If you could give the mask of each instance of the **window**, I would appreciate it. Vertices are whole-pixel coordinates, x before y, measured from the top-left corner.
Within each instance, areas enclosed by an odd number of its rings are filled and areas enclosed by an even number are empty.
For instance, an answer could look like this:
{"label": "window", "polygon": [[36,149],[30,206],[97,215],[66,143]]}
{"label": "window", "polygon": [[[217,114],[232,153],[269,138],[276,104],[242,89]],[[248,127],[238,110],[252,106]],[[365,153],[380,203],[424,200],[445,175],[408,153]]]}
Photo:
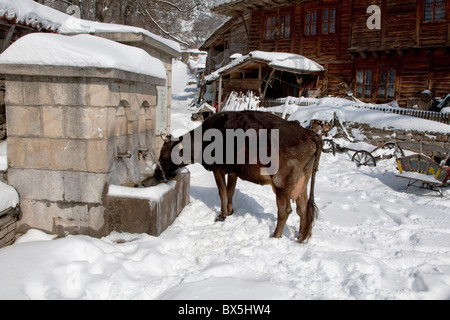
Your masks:
{"label": "window", "polygon": [[378,93],[378,98],[381,100],[390,100],[395,98],[395,92],[396,74],[396,70],[380,70],[379,76]]}
{"label": "window", "polygon": [[372,87],[373,71],[371,70],[358,70],[357,72],[356,83],[356,96],[357,98],[361,98],[370,99],[372,96]]}
{"label": "window", "polygon": [[291,34],[291,14],[285,14],[283,15],[271,16],[266,18],[264,36],[265,41],[272,41],[278,39],[290,38]]}
{"label": "window", "polygon": [[336,11],[335,7],[330,9],[324,9],[323,11],[322,20],[322,33],[325,34],[332,34],[336,33]]}
{"label": "window", "polygon": [[313,10],[315,11],[307,11],[305,15],[305,34],[306,36],[310,36],[317,35],[317,22],[318,18],[317,15],[317,11]]}
{"label": "window", "polygon": [[392,101],[395,97],[396,91],[396,87],[397,71],[394,69],[381,68],[379,69],[377,68],[373,70],[369,69],[363,70],[358,70],[356,76],[356,98],[363,99],[375,100],[384,101]]}
{"label": "window", "polygon": [[275,40],[276,28],[276,17],[269,17],[266,19],[265,32],[265,40]]}
{"label": "window", "polygon": [[446,16],[446,0],[424,0],[424,21],[427,22],[436,21],[440,21],[445,20]]}
{"label": "window", "polygon": [[289,14],[285,14],[287,15],[282,15],[280,21],[281,19],[280,28],[280,38],[290,38],[291,19],[291,15]]}

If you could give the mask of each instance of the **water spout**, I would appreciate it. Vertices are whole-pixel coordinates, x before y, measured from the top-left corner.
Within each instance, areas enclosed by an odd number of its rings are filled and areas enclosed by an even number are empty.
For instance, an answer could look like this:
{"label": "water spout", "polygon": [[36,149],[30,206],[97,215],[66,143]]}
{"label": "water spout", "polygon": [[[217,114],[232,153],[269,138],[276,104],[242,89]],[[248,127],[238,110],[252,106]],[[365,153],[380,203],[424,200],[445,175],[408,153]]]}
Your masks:
{"label": "water spout", "polygon": [[149,153],[149,148],[139,148],[138,151],[138,156],[140,161],[142,157],[143,159],[144,157],[144,160]]}
{"label": "water spout", "polygon": [[121,159],[129,159],[133,156],[132,155],[129,151],[125,152],[119,152],[118,150],[116,160],[119,161]]}

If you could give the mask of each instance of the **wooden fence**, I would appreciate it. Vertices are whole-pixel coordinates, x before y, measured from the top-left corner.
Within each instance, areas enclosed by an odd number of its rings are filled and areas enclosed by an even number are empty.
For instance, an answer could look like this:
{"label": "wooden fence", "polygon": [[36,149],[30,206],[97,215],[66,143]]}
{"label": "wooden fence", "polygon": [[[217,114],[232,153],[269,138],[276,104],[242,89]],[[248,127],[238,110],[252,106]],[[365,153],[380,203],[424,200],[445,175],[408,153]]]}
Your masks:
{"label": "wooden fence", "polygon": [[[281,98],[279,99],[262,99],[260,102],[259,107],[264,108],[268,108],[280,106],[285,104],[287,98]],[[301,106],[306,106],[317,105],[317,99],[309,98],[294,98],[290,97],[289,103],[291,104],[295,104]]]}
{"label": "wooden fence", "polygon": [[[430,111],[418,110],[401,108],[397,108],[386,106],[375,105],[361,104],[356,104],[352,107],[374,110],[381,111],[385,113],[396,114],[424,119],[446,124],[450,125],[450,113],[442,113]],[[284,105],[286,101],[286,97],[281,99],[264,99],[260,101],[259,107],[266,108],[274,107]],[[294,104],[301,106],[306,106],[317,105],[318,101],[317,99],[309,98],[290,98],[289,103]]]}
{"label": "wooden fence", "polygon": [[424,119],[442,123],[450,125],[450,113],[442,113],[430,111],[419,110],[400,108],[385,107],[381,106],[365,105],[354,105],[354,107],[381,111],[385,113],[396,114]]}

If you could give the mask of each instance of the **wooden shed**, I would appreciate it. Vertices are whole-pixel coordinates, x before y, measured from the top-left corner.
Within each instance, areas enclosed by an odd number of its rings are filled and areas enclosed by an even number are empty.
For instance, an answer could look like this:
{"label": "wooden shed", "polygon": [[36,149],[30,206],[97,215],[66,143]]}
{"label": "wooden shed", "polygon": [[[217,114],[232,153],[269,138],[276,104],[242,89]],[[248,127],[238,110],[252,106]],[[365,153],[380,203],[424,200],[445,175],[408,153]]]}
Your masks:
{"label": "wooden shed", "polygon": [[324,68],[315,62],[303,56],[288,53],[272,52],[254,51],[246,55],[236,59],[205,78],[207,83],[213,81],[216,88],[218,104],[220,107],[224,97],[225,98],[232,92],[242,92],[253,91],[258,97],[277,98],[289,96],[297,96],[302,95],[307,87],[318,79],[318,76],[324,72]]}

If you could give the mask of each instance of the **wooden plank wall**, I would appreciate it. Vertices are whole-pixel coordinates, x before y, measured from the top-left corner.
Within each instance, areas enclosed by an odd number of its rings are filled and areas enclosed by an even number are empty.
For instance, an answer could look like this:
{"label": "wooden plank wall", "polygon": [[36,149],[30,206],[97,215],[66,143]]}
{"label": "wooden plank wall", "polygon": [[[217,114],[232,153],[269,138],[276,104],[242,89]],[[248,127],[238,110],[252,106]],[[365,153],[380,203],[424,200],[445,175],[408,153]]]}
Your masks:
{"label": "wooden plank wall", "polygon": [[[312,59],[326,67],[326,74],[320,78],[318,83],[324,94],[342,94],[342,83],[355,86],[356,69],[373,68],[391,68],[397,70],[396,96],[402,106],[406,106],[406,102],[409,98],[416,97],[425,89],[432,89],[434,96],[441,96],[450,92],[450,0],[446,0],[447,16],[445,21],[435,22],[423,22],[423,0],[326,0],[310,1],[297,1],[296,4],[272,10],[259,10],[253,12],[250,25],[249,51],[255,50],[289,52],[300,54]],[[266,17],[280,12],[290,12],[294,22],[291,28],[291,39],[264,41],[264,25]],[[336,35],[320,35],[323,8],[337,7]],[[306,10],[318,10],[318,36],[304,36],[305,14]],[[381,30],[372,30],[367,27],[367,21],[370,16],[367,12],[367,7],[375,4],[381,8]],[[372,99],[366,102],[380,102]]]}

